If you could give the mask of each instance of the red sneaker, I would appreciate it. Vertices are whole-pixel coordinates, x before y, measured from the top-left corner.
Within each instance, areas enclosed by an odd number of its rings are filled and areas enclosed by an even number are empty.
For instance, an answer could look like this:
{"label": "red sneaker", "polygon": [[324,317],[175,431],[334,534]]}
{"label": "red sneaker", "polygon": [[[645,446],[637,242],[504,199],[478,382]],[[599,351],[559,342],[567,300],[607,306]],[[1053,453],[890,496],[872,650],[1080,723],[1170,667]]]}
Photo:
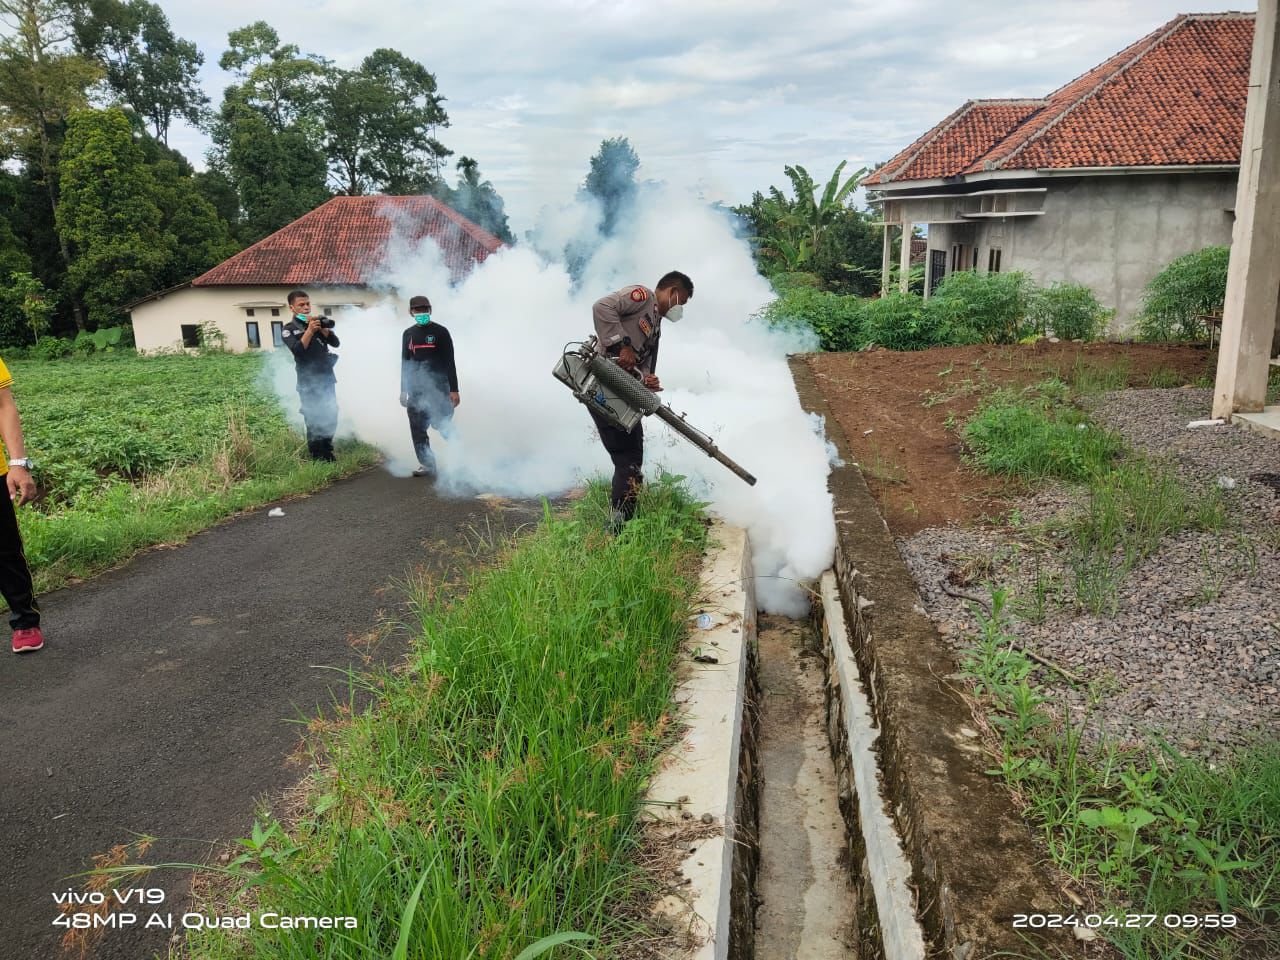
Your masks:
{"label": "red sneaker", "polygon": [[42,631],[38,626],[33,628],[19,629],[14,631],[12,639],[12,648],[14,653],[25,653],[37,651],[43,647],[44,641]]}

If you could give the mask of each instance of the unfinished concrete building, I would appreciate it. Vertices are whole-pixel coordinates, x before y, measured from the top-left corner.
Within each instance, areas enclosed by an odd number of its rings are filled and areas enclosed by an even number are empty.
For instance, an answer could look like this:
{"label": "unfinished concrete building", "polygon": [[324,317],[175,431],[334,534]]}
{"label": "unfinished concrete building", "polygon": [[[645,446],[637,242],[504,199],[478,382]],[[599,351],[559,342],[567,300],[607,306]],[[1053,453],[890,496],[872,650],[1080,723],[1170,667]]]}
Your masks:
{"label": "unfinished concrete building", "polygon": [[1231,242],[1254,28],[1253,13],[1183,14],[1045,98],[969,101],[864,180],[874,202],[882,202],[885,227],[883,287],[889,289],[892,261],[909,257],[909,246],[894,251],[895,237],[910,237],[914,225],[927,229],[926,296],[953,270],[1024,271],[1042,285],[1057,281],[1087,284],[1103,304],[1116,310],[1115,330],[1125,330],[1140,307],[1145,284],[1174,258],[1207,246]]}

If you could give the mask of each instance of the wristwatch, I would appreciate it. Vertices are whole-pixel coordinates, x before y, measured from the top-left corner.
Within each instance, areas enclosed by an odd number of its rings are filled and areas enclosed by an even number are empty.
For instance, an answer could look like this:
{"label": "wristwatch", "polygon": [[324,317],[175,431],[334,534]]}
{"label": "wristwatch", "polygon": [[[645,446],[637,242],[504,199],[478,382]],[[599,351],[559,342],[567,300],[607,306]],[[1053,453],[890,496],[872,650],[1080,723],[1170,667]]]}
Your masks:
{"label": "wristwatch", "polygon": [[33,461],[29,458],[17,458],[8,460],[8,465],[11,467],[21,467],[30,470],[33,466]]}

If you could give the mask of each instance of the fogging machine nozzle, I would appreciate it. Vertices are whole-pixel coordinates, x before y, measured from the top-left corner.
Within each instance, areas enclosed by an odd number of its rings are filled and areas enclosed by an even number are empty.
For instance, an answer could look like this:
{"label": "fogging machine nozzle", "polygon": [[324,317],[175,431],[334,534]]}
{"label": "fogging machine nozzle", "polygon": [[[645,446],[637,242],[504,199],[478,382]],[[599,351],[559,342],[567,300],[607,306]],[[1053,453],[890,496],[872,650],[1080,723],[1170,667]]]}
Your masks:
{"label": "fogging machine nozzle", "polygon": [[755,485],[756,478],[718,449],[711,437],[698,430],[675,412],[633,376],[596,350],[596,339],[591,337],[579,344],[570,344],[553,370],[553,376],[569,387],[579,401],[598,413],[616,427],[629,431],[645,416],[655,415],[691,443],[725,466],[750,485]]}

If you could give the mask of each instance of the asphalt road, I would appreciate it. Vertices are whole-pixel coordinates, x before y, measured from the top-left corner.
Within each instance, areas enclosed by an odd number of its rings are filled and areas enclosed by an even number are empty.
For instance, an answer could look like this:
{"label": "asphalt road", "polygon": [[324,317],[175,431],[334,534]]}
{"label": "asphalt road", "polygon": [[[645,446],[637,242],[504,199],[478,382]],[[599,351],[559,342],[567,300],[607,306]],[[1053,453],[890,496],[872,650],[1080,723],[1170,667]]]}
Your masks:
{"label": "asphalt road", "polygon": [[[92,857],[144,833],[161,838],[144,862],[203,862],[220,842],[248,834],[257,800],[296,782],[301,770],[284,762],[299,743],[298,717],[311,716],[344,689],[341,674],[327,668],[358,662],[348,639],[371,631],[380,613],[401,613],[403,596],[388,584],[441,554],[440,544],[458,544],[494,510],[483,500],[443,500],[421,479],[395,479],[376,469],[302,500],[284,502],[285,518],[268,518],[266,508],[207,531],[179,548],[154,550],[93,581],[41,598],[46,648],[21,657],[0,651],[0,958],[28,960],[63,957],[55,896],[84,882],[67,878],[88,868]],[[166,951],[171,930],[108,930],[91,957],[142,960]],[[135,911],[182,914],[190,873],[159,871],[138,886],[165,887],[165,904]],[[395,655],[394,640],[381,653]]]}

